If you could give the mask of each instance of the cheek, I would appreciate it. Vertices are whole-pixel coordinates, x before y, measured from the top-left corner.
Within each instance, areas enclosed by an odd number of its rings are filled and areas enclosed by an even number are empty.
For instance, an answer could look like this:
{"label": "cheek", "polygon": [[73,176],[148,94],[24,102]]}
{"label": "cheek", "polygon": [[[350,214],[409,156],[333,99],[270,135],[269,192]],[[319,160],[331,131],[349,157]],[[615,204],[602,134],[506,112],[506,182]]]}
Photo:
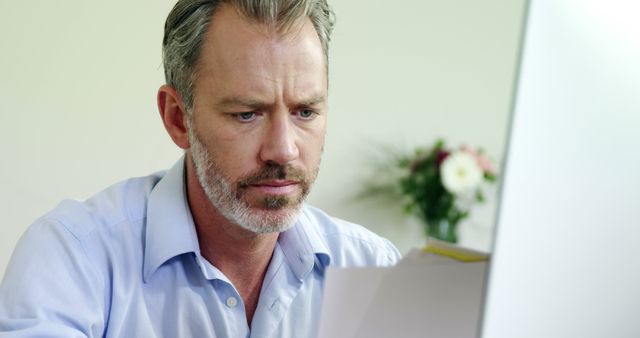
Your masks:
{"label": "cheek", "polygon": [[324,145],[325,134],[324,129],[314,133],[306,134],[304,138],[301,139],[300,148],[300,152],[303,159],[306,164],[312,169],[318,165],[323,151]]}
{"label": "cheek", "polygon": [[226,139],[222,138],[210,138],[208,150],[211,155],[212,159],[225,177],[234,181],[242,178],[256,169],[256,145],[252,143],[250,137],[237,139],[237,138]]}

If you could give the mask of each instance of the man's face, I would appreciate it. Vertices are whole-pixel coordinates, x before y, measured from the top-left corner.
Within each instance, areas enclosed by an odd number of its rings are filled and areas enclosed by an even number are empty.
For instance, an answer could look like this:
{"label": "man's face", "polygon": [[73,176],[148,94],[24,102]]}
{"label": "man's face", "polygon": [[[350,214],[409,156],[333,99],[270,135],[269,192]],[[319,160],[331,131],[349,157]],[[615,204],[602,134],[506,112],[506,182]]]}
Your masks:
{"label": "man's face", "polygon": [[222,5],[214,16],[200,56],[189,136],[192,157],[200,183],[215,208],[230,221],[256,233],[285,231],[296,219],[302,203],[317,175],[325,134],[327,106],[327,79],[323,51],[318,37],[310,21],[306,18],[286,33],[280,33],[269,27],[248,21],[237,13],[234,8]]}

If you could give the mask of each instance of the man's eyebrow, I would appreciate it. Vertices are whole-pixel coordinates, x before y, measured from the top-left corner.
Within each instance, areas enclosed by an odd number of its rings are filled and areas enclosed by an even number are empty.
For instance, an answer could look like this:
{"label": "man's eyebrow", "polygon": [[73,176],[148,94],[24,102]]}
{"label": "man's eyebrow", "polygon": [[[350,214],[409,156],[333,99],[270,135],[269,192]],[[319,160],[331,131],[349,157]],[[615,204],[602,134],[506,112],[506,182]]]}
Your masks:
{"label": "man's eyebrow", "polygon": [[254,108],[260,108],[268,105],[266,102],[249,98],[237,96],[233,96],[231,97],[226,97],[220,100],[217,105],[225,107],[234,106],[238,106]]}
{"label": "man's eyebrow", "polygon": [[326,97],[324,96],[316,96],[314,97],[313,97],[306,99],[303,100],[298,103],[299,106],[313,106],[322,103],[326,101]]}
{"label": "man's eyebrow", "polygon": [[[239,106],[251,108],[262,108],[269,105],[269,103],[260,100],[252,99],[246,97],[236,96],[222,98],[218,103],[217,106],[228,107],[235,107]],[[313,106],[322,103],[326,101],[326,97],[321,95],[319,96],[315,96],[299,101],[294,105],[301,106]]]}

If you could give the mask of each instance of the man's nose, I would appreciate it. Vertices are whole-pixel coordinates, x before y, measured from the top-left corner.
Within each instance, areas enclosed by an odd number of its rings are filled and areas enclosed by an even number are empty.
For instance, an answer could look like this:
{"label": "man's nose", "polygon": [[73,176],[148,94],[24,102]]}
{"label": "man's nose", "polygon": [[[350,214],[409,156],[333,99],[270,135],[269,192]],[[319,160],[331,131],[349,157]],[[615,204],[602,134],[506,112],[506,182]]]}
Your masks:
{"label": "man's nose", "polygon": [[299,150],[297,144],[295,128],[288,113],[274,113],[270,118],[266,126],[267,130],[265,131],[260,153],[260,157],[263,162],[268,162],[280,164],[287,164],[299,157]]}

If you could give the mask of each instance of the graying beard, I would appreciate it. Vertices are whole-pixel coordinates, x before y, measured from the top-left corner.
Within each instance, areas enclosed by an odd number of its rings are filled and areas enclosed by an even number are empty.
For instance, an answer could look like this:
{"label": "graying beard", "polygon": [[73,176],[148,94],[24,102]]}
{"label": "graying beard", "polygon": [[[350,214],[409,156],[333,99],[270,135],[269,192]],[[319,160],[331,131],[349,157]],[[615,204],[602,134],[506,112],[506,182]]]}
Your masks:
{"label": "graying beard", "polygon": [[[286,230],[291,227],[299,215],[301,208],[301,201],[299,201],[295,208],[282,219],[267,213],[260,215],[251,212],[250,207],[246,205],[241,199],[235,200],[232,199],[233,193],[226,181],[218,175],[219,170],[215,168],[214,164],[210,159],[209,153],[195,134],[194,130],[190,125],[188,135],[191,148],[192,161],[200,184],[211,203],[227,220],[255,233],[266,233],[281,232]],[[289,203],[289,198],[285,197],[270,197],[265,199],[265,205],[268,210],[273,210],[281,208]],[[213,182],[209,182],[207,172],[215,173],[211,178]],[[215,185],[221,188],[217,191],[211,187]]]}

